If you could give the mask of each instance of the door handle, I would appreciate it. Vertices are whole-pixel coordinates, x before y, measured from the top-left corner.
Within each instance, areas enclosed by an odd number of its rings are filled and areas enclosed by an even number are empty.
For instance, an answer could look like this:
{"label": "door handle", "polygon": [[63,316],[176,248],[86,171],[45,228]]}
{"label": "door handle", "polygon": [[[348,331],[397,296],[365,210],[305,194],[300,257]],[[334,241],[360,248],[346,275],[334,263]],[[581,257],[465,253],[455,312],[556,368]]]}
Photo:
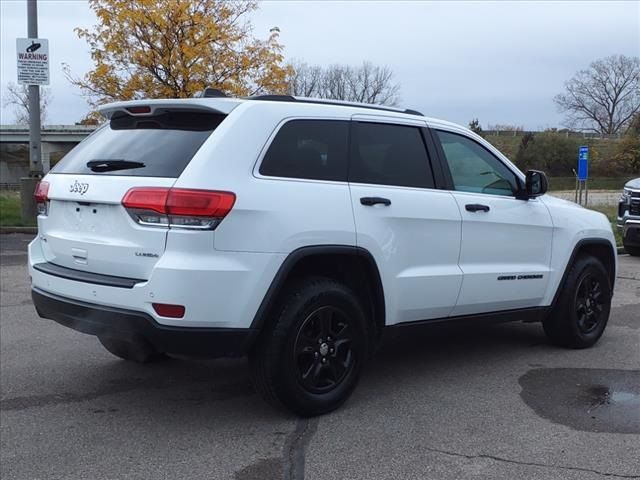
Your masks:
{"label": "door handle", "polygon": [[392,203],[389,199],[380,197],[362,197],[359,202],[363,205],[368,206],[372,206],[377,204],[381,204],[387,206],[388,206]]}
{"label": "door handle", "polygon": [[490,211],[490,207],[486,205],[478,204],[467,204],[466,206],[465,204],[465,209],[470,212],[474,212],[481,211],[486,212]]}

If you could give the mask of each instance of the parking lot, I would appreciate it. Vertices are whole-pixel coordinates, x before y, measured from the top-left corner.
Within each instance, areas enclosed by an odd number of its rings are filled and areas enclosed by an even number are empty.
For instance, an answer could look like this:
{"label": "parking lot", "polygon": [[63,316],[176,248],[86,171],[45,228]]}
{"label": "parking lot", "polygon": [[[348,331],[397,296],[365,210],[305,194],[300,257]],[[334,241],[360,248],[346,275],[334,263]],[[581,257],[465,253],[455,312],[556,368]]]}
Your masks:
{"label": "parking lot", "polygon": [[489,326],[404,329],[388,340],[367,370],[352,398],[338,411],[316,419],[300,419],[268,407],[251,388],[245,360],[199,360],[176,358],[152,365],[129,364],[108,354],[95,338],[38,318],[31,303],[25,257],[29,235],[1,235],[2,249],[0,345],[2,395],[0,405],[1,462],[0,475],[3,479],[355,479],[557,479],[640,478],[640,259],[621,255],[613,310],[605,336],[593,349],[568,351],[548,345],[539,324],[510,324]]}

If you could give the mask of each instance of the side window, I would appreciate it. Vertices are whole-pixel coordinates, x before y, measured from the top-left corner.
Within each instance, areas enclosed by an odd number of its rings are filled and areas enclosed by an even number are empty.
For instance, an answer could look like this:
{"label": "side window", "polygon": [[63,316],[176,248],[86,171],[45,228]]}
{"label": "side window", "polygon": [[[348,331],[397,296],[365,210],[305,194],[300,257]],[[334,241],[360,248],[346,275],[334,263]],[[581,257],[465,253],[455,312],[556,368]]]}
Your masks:
{"label": "side window", "polygon": [[415,187],[434,188],[434,181],[425,144],[419,127],[361,122],[354,122],[349,175],[349,182]]}
{"label": "side window", "polygon": [[462,135],[441,131],[436,131],[445,155],[453,180],[455,190],[469,192],[508,196],[513,196],[516,190],[516,176],[503,163],[483,147],[474,141]]}
{"label": "side window", "polygon": [[266,153],[259,170],[262,175],[295,178],[346,181],[347,173],[349,122],[345,121],[319,120],[292,120],[281,127]]}

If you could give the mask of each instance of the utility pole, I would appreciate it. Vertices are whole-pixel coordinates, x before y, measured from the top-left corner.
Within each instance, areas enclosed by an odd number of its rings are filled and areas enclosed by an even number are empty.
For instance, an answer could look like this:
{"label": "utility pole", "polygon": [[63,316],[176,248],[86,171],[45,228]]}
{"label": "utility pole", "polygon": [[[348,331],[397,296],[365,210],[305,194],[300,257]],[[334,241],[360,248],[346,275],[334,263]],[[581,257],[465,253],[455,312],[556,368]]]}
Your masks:
{"label": "utility pole", "polygon": [[[32,222],[36,219],[37,213],[37,207],[35,203],[34,196],[35,186],[43,174],[43,169],[41,153],[40,96],[39,85],[29,84],[28,89],[29,117],[29,176],[20,179],[21,201],[21,210],[23,222]],[[27,4],[28,38],[38,38],[37,9],[37,0],[27,0]]]}
{"label": "utility pole", "polygon": [[[43,170],[41,154],[41,135],[40,112],[40,94],[39,85],[29,85],[29,124],[30,132],[29,136],[30,148],[30,177],[38,177],[42,176]],[[27,0],[28,34],[28,38],[38,38],[37,0]]]}

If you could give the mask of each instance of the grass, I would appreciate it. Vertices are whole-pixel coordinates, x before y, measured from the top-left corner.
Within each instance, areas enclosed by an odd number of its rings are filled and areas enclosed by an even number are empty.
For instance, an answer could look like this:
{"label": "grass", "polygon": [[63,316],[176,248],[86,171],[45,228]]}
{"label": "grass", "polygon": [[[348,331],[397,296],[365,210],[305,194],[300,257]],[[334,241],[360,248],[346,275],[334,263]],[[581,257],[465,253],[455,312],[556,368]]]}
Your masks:
{"label": "grass", "polygon": [[18,192],[4,192],[0,194],[0,226],[35,226],[35,222],[31,222],[23,223],[21,216],[21,207],[20,196]]}
{"label": "grass", "polygon": [[596,207],[589,207],[589,209],[597,211],[606,215],[611,223],[613,232],[616,240],[617,246],[622,246],[622,242],[621,231],[616,225],[617,217],[617,206],[598,206]]}

